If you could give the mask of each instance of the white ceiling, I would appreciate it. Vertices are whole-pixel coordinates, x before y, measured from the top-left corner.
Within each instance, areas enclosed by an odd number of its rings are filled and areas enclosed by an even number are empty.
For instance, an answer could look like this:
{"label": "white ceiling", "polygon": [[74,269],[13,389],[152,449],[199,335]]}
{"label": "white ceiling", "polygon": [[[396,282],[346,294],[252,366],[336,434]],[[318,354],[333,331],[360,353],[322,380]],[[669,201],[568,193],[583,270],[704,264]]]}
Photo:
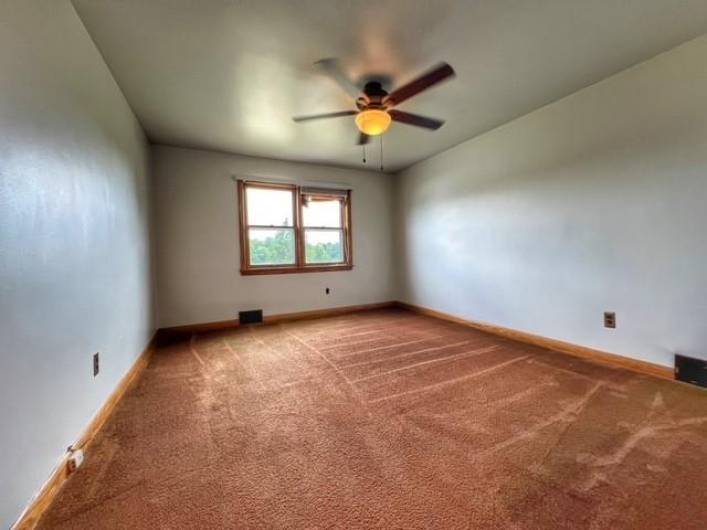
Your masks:
{"label": "white ceiling", "polygon": [[[339,57],[354,80],[376,72],[390,75],[397,86],[444,59],[457,70],[457,78],[400,105],[401,109],[448,120],[437,133],[394,123],[384,138],[385,166],[388,171],[398,170],[569,94],[707,31],[707,1],[701,0],[155,0],[73,0],[77,10],[152,142],[271,157],[361,167],[361,148],[354,145],[357,134],[352,117],[294,125],[290,116],[354,108],[345,93],[311,66],[324,57]],[[369,149],[369,165],[377,167],[378,143]]]}

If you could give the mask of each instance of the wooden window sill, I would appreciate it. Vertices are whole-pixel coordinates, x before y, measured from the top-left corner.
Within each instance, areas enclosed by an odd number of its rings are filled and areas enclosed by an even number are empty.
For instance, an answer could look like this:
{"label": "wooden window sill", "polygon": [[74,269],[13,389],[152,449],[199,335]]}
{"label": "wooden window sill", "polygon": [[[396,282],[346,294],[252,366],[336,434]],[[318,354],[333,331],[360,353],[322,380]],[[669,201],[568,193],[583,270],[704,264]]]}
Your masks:
{"label": "wooden window sill", "polygon": [[241,275],[259,275],[282,274],[291,274],[304,273],[321,272],[344,271],[351,270],[354,265],[346,264],[342,264],[338,265],[315,265],[298,267],[294,266],[280,267],[256,267],[245,269],[241,269]]}

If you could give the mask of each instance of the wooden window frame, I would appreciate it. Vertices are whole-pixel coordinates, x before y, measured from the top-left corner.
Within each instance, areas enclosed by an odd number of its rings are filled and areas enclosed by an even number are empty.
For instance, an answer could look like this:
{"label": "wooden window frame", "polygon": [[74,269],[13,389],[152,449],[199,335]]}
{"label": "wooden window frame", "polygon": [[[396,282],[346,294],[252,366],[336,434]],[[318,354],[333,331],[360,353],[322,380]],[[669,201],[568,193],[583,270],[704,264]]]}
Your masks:
{"label": "wooden window frame", "polygon": [[[285,184],[253,181],[247,180],[237,180],[241,263],[240,271],[242,275],[288,274],[296,273],[323,272],[351,270],[353,266],[353,256],[351,222],[351,191],[332,190],[320,189],[306,191],[306,193],[340,198],[342,205],[342,224],[344,261],[340,263],[324,264],[305,264],[305,228],[316,229],[322,227],[303,227],[303,202],[302,197],[304,188],[293,184]],[[247,218],[246,187],[267,189],[290,190],[293,195],[293,209],[294,219],[293,223],[295,242],[295,265],[250,265],[250,252],[248,232],[251,227],[248,223]]]}

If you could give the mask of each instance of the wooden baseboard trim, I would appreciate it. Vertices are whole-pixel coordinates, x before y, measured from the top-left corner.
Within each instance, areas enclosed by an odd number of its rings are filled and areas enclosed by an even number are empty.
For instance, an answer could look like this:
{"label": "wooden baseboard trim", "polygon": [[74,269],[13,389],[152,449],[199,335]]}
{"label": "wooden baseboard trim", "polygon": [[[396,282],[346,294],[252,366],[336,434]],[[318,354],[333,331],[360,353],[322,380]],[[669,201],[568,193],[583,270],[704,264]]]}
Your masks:
{"label": "wooden baseboard trim", "polygon": [[[281,314],[269,315],[264,316],[264,324],[268,325],[294,321],[337,316],[356,312],[387,308],[398,306],[396,301],[348,306]],[[187,334],[221,330],[238,327],[239,323],[238,319],[226,320],[170,327],[160,328],[159,334],[169,336],[183,334]]]}
{"label": "wooden baseboard trim", "polygon": [[[155,333],[144,350],[136,360],[130,369],[123,377],[84,431],[73,445],[72,449],[81,449],[86,451],[121,399],[147,365],[155,349],[157,333]],[[41,516],[51,504],[62,486],[69,477],[68,462],[68,455],[66,453],[47,481],[16,522],[12,527],[13,530],[31,530],[36,526]]]}
{"label": "wooden baseboard trim", "polygon": [[643,374],[674,381],[674,371],[667,367],[579,345],[526,332],[478,321],[466,319],[431,309],[402,302],[396,302],[397,306],[417,313],[470,327],[509,339],[561,352],[602,364],[626,369]]}
{"label": "wooden baseboard trim", "polygon": [[159,337],[207,332],[235,328],[239,326],[239,319],[230,319],[228,320],[207,322],[169,327],[159,328],[158,333]]}
{"label": "wooden baseboard trim", "polygon": [[264,319],[265,324],[271,324],[328,317],[343,315],[356,312],[367,311],[395,307],[397,302],[391,301],[387,302],[331,308],[299,312],[265,316]]}

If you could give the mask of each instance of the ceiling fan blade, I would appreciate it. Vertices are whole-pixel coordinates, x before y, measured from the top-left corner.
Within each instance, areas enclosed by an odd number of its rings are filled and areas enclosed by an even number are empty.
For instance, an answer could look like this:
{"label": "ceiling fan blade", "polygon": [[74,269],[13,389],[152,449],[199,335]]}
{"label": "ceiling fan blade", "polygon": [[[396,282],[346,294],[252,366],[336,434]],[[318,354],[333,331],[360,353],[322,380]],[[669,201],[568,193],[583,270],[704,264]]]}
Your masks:
{"label": "ceiling fan blade", "polygon": [[356,115],[359,111],[351,110],[346,110],[348,111],[343,111],[312,115],[300,116],[294,117],[292,118],[294,122],[301,122],[320,119],[333,118],[339,117]]}
{"label": "ceiling fan blade", "polygon": [[399,122],[428,129],[435,130],[439,129],[444,123],[444,121],[419,115],[393,109],[388,112],[393,120]]}
{"label": "ceiling fan blade", "polygon": [[347,76],[343,71],[338,60],[334,58],[326,58],[314,63],[321,71],[332,79],[350,96],[355,100],[356,100],[361,93],[361,91]]}
{"label": "ceiling fan blade", "polygon": [[421,76],[395,90],[385,98],[385,103],[389,105],[394,106],[447,79],[456,75],[454,70],[447,62],[442,62]]}
{"label": "ceiling fan blade", "polygon": [[364,145],[368,144],[370,140],[370,136],[366,135],[365,133],[361,132],[358,139],[357,145]]}

